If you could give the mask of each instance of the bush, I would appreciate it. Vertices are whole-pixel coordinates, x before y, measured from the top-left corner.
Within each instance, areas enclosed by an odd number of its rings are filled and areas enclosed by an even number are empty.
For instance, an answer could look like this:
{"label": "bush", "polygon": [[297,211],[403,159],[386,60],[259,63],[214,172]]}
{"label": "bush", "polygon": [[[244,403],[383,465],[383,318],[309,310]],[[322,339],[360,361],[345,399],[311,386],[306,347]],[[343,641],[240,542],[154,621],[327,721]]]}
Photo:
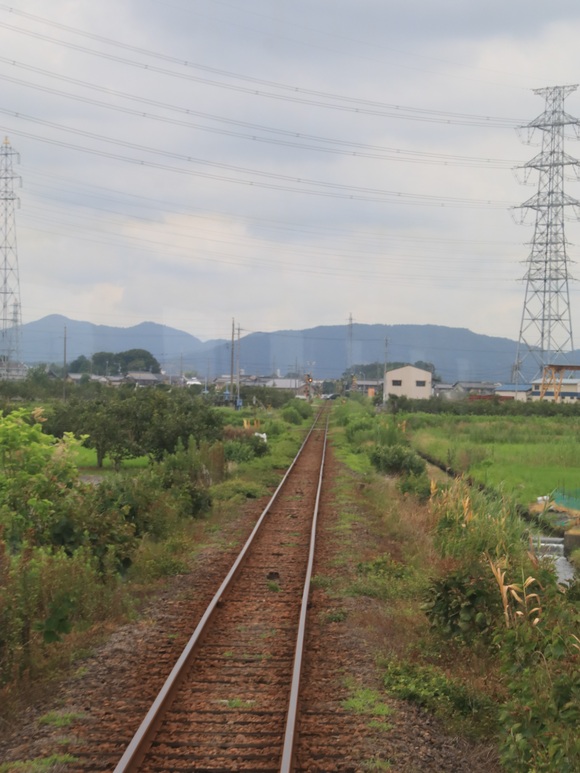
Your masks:
{"label": "bush", "polygon": [[401,444],[396,444],[391,446],[376,446],[370,453],[371,462],[380,472],[393,474],[400,473],[410,473],[415,475],[419,475],[425,472],[426,468],[425,462],[410,448]]}
{"label": "bush", "polygon": [[448,637],[455,637],[465,641],[472,641],[475,637],[492,633],[494,624],[501,616],[501,606],[499,596],[491,575],[486,572],[486,567],[480,565],[471,568],[471,570],[461,569],[451,572],[441,578],[432,581],[425,595],[425,602],[422,607],[433,627],[440,633]]}
{"label": "bush", "polygon": [[224,442],[224,451],[226,460],[232,462],[241,463],[250,461],[254,456],[254,452],[250,445],[238,440],[232,440]]}
{"label": "bush", "polygon": [[313,413],[311,404],[304,400],[294,398],[288,403],[287,408],[296,410],[303,419],[307,419],[311,418]]}
{"label": "bush", "polygon": [[288,424],[298,425],[302,424],[303,419],[301,415],[298,410],[293,407],[286,407],[282,412],[282,417]]}
{"label": "bush", "polygon": [[398,488],[401,493],[406,494],[408,493],[414,495],[420,502],[426,502],[429,500],[431,492],[431,482],[428,476],[424,473],[417,474],[411,473],[402,477],[398,483]]}

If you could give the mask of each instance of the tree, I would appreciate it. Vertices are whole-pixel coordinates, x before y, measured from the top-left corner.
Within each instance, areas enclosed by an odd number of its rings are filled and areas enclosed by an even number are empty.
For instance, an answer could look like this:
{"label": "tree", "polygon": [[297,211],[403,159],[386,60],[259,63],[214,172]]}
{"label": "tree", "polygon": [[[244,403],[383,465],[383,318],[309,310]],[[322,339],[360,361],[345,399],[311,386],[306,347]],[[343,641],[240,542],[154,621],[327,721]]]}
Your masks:
{"label": "tree", "polygon": [[90,373],[92,364],[90,359],[83,355],[80,355],[68,365],[68,372],[73,373]]}
{"label": "tree", "polygon": [[[126,374],[131,371],[145,371],[153,373],[160,373],[161,367],[156,358],[148,351],[144,349],[133,349],[118,353],[106,352],[97,352],[92,357],[92,372],[99,375]],[[81,372],[75,370],[70,372]]]}

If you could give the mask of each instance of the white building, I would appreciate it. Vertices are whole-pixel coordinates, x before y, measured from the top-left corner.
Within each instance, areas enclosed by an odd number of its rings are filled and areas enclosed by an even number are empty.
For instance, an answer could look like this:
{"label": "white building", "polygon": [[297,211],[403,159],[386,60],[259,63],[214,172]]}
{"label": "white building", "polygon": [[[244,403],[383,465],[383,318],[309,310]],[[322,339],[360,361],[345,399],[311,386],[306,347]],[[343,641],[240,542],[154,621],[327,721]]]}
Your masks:
{"label": "white building", "polygon": [[432,395],[432,372],[408,365],[394,370],[387,371],[386,376],[385,398],[390,395],[403,396],[412,399],[429,399]]}
{"label": "white building", "polygon": [[543,397],[541,396],[543,381],[542,377],[532,380],[532,386],[531,397],[532,401],[538,401],[541,399],[552,402],[568,403],[580,400],[580,379],[568,378],[563,378],[554,384],[548,384],[548,388]]}

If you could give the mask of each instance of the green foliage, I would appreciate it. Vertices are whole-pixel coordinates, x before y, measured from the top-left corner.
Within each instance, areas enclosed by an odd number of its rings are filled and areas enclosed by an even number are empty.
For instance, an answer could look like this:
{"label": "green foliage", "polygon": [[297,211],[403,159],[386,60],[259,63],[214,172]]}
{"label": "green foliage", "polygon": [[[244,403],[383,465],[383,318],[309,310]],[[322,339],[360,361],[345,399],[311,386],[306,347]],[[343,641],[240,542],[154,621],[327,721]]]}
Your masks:
{"label": "green foliage", "polygon": [[72,626],[70,617],[74,606],[70,597],[66,595],[52,600],[49,606],[49,613],[47,618],[43,621],[39,621],[35,623],[34,628],[42,633],[44,642],[47,643],[53,643],[62,639],[62,634],[70,633]]}
{"label": "green foliage", "polygon": [[407,416],[414,447],[431,458],[459,472],[465,472],[473,480],[490,488],[510,494],[526,507],[539,496],[548,494],[557,488],[576,488],[578,484],[577,465],[577,446],[580,435],[580,416],[576,405],[576,416],[516,416],[510,417],[462,416],[415,414]]}
{"label": "green foliage", "polygon": [[529,529],[519,516],[515,504],[507,497],[499,498],[493,494],[487,494],[470,487],[464,480],[456,479],[447,487],[436,492],[432,500],[432,508],[437,520],[436,543],[442,555],[460,560],[464,566],[476,566],[482,555],[486,553],[498,558],[509,556],[515,565],[521,566],[526,559],[527,538],[529,534]]}
{"label": "green foliage", "polygon": [[393,715],[393,709],[385,701],[384,697],[378,691],[367,688],[359,688],[354,690],[352,696],[342,702],[342,707],[357,714],[372,717],[387,717]]}
{"label": "green foliage", "polygon": [[56,550],[45,547],[33,548],[25,545],[21,553],[13,555],[7,553],[5,544],[0,540],[0,684],[8,681],[17,674],[27,669],[33,673],[34,664],[42,662],[44,649],[60,639],[74,627],[83,626],[104,615],[107,609],[113,611],[118,607],[115,601],[118,585],[116,576],[105,567],[105,574],[100,571],[97,560],[87,548],[79,548],[70,556],[62,549]]}
{"label": "green foliage", "polygon": [[517,614],[510,614],[511,626],[499,628],[494,641],[500,654],[508,695],[500,715],[501,737],[501,758],[505,768],[521,773],[532,770],[571,773],[580,769],[580,740],[577,733],[580,720],[580,640],[577,636],[580,622],[580,612],[576,603],[554,588],[543,591],[536,585],[536,592],[530,596],[525,591],[519,595]]}
{"label": "green foliage", "polygon": [[227,461],[232,461],[237,463],[250,461],[254,456],[252,448],[247,444],[237,440],[226,441],[224,447],[225,457]]}
{"label": "green foliage", "polygon": [[79,713],[58,711],[51,711],[39,718],[39,724],[62,728],[71,726],[76,721],[84,718],[85,715]]}
{"label": "green foliage", "polygon": [[227,461],[231,461],[239,463],[248,462],[255,458],[267,455],[270,451],[268,444],[260,437],[254,434],[247,434],[239,435],[239,439],[226,441],[224,447],[225,457]]}
{"label": "green foliage", "polygon": [[412,566],[397,561],[387,554],[383,554],[369,561],[361,562],[356,566],[356,577],[346,590],[347,594],[353,596],[363,596],[382,599],[399,599],[413,597],[417,592],[421,579]]}
{"label": "green foliage", "polygon": [[20,409],[0,418],[0,527],[11,549],[16,550],[21,546],[25,536],[34,545],[78,543],[77,537],[72,532],[71,522],[78,503],[77,490],[78,477],[76,469],[70,460],[70,454],[75,445],[74,439],[66,434],[61,441],[43,433],[41,424],[42,414],[38,411],[31,417],[26,410]]}
{"label": "green foliage", "polygon": [[467,569],[461,568],[451,572],[431,582],[425,594],[425,602],[422,608],[434,628],[443,635],[449,637],[456,637],[464,641],[472,641],[477,637],[491,635],[498,620],[501,616],[501,602],[491,575],[482,564]]}
{"label": "green foliage", "polygon": [[162,542],[145,536],[140,542],[133,556],[133,560],[127,572],[127,580],[141,583],[154,581],[164,577],[169,577],[185,573],[188,569],[187,556],[183,554],[187,548],[187,538],[182,536],[177,543],[172,537]]}
{"label": "green foliage", "polygon": [[238,478],[225,481],[212,487],[211,490],[212,498],[217,501],[221,501],[232,500],[236,498],[246,498],[250,499],[259,498],[267,494],[267,489],[262,485],[249,480]]}
{"label": "green foliage", "polygon": [[384,685],[390,694],[399,699],[409,701],[429,710],[453,726],[468,730],[470,726],[477,735],[494,735],[497,729],[496,704],[491,698],[469,689],[458,680],[449,678],[444,672],[432,666],[393,661],[387,662],[384,674]]}
{"label": "green foliage", "polygon": [[[161,369],[158,361],[149,351],[142,349],[134,349],[118,353],[98,352],[91,356],[91,372],[98,375],[124,374],[133,371],[160,373]],[[70,372],[86,372],[81,368],[86,367],[86,358],[79,358],[69,365]]]}
{"label": "green foliage", "polygon": [[76,398],[54,407],[49,416],[47,430],[59,434],[65,431],[87,436],[86,443],[97,451],[97,463],[100,468],[106,456],[112,459],[116,467],[120,467],[122,460],[148,454],[152,460],[160,461],[166,453],[175,453],[179,442],[186,444],[192,436],[198,446],[203,442],[214,442],[221,439],[222,423],[220,413],[206,404],[202,399],[183,389],[169,392],[155,389],[143,389],[122,388],[115,390],[105,390],[98,396],[85,399]]}
{"label": "green foliage", "polygon": [[364,440],[371,439],[374,435],[375,424],[374,419],[371,415],[363,414],[358,416],[348,423],[345,430],[346,437],[349,443],[354,444],[364,442]]}
{"label": "green foliage", "polygon": [[399,491],[404,494],[411,494],[417,498],[420,502],[427,502],[431,494],[431,481],[425,472],[418,474],[411,473],[402,477],[398,482],[397,486]]}
{"label": "green foliage", "polygon": [[342,608],[336,608],[338,609],[333,609],[323,614],[323,621],[327,623],[336,623],[343,622],[347,619],[348,614],[346,610]]}
{"label": "green foliage", "polygon": [[301,425],[303,420],[301,415],[298,410],[293,407],[286,407],[282,412],[281,416],[287,423],[295,425]]}
{"label": "green foliage", "polygon": [[78,762],[78,758],[70,754],[58,754],[43,758],[39,758],[23,761],[15,761],[4,763],[0,763],[0,773],[42,773],[45,771],[58,770],[71,764]]}
{"label": "green foliage", "polygon": [[398,444],[390,446],[375,446],[370,453],[371,462],[379,472],[391,474],[404,473],[419,475],[425,472],[426,467],[425,463],[413,450],[406,446]]}

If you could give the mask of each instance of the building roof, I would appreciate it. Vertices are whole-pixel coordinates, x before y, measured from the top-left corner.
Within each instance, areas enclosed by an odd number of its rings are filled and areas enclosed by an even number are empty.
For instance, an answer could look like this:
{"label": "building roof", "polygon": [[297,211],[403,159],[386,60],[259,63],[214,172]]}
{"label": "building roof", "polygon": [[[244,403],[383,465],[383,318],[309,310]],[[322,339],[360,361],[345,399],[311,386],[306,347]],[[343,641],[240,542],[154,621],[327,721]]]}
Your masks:
{"label": "building roof", "polygon": [[525,392],[533,390],[532,384],[503,384],[497,387],[496,387],[495,391],[516,392]]}

